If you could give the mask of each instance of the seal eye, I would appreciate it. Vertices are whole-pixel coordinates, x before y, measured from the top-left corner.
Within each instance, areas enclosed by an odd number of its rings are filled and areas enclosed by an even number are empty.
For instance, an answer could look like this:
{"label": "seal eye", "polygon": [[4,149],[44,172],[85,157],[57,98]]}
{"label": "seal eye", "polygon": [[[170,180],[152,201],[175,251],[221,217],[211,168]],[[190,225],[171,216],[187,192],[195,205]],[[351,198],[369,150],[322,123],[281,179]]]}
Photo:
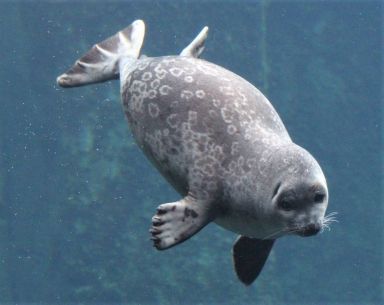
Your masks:
{"label": "seal eye", "polygon": [[320,203],[324,201],[325,195],[321,193],[316,193],[318,194],[315,194],[314,198],[314,202],[316,203]]}
{"label": "seal eye", "polygon": [[285,198],[284,198],[280,200],[278,204],[279,208],[280,208],[286,211],[290,211],[293,210],[294,207],[293,202]]}

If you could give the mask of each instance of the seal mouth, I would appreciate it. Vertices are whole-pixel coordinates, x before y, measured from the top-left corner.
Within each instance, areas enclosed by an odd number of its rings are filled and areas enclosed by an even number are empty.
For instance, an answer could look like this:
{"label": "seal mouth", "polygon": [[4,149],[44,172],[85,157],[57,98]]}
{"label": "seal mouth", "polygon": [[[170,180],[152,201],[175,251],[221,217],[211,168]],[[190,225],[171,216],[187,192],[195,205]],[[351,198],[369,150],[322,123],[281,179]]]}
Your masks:
{"label": "seal mouth", "polygon": [[315,235],[321,231],[321,226],[317,224],[311,224],[301,228],[300,228],[297,230],[296,231],[297,234],[302,237],[307,237]]}

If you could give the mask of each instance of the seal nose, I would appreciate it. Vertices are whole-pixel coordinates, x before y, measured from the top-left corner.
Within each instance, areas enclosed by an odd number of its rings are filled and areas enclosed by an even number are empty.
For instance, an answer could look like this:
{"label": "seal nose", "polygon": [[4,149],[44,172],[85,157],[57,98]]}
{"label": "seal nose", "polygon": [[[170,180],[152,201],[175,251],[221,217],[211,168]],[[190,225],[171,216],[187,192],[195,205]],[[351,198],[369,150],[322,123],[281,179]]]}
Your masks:
{"label": "seal nose", "polygon": [[300,235],[305,237],[315,235],[321,230],[321,228],[320,224],[314,223],[312,223],[303,228],[304,229],[300,231]]}

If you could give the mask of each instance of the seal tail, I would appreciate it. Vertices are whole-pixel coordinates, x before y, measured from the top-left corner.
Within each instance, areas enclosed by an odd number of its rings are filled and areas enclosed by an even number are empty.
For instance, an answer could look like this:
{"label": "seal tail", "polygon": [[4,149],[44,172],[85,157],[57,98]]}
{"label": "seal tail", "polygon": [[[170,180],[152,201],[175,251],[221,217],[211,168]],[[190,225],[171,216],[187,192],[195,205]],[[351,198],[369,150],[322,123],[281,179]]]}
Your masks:
{"label": "seal tail", "polygon": [[145,32],[145,23],[141,20],[136,20],[131,25],[105,40],[95,45],[85,54],[79,59],[75,63],[68,71],[57,78],[57,83],[62,87],[74,87],[97,83],[119,78],[120,70],[120,62],[122,58],[127,58],[137,59],[140,55],[140,50],[143,43]]}

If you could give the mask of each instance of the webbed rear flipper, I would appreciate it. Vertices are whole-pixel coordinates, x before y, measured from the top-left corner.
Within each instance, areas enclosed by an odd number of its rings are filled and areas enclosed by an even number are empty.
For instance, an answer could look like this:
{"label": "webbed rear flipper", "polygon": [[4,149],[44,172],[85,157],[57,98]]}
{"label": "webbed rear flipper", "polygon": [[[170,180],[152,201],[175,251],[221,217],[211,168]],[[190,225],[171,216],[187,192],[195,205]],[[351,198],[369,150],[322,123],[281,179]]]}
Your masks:
{"label": "webbed rear flipper", "polygon": [[205,26],[190,44],[185,48],[184,48],[180,54],[180,56],[193,57],[198,58],[201,54],[203,52],[204,48],[205,41],[208,35],[208,28],[209,27]]}
{"label": "webbed rear flipper", "polygon": [[57,83],[63,87],[74,87],[116,79],[119,77],[120,69],[119,64],[122,58],[131,58],[136,59],[139,57],[145,33],[145,26],[143,20],[136,20],[131,25],[107,39],[93,46],[88,52],[75,62],[75,63],[68,71],[57,78]]}

